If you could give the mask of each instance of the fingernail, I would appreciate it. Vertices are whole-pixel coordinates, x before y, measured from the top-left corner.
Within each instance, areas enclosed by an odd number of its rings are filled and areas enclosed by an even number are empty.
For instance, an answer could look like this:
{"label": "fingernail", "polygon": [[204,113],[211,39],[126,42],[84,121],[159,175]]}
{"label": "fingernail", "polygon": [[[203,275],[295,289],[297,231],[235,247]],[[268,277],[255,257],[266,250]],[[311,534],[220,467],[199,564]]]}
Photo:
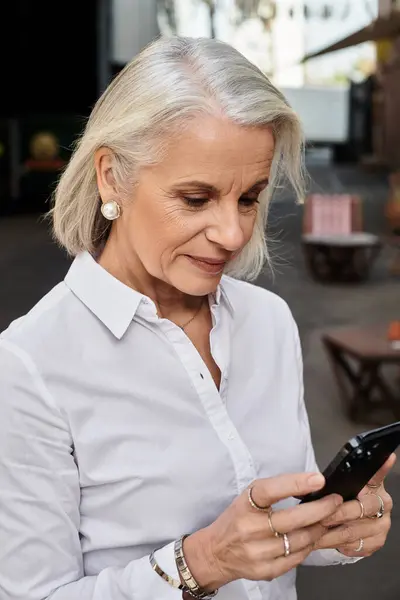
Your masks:
{"label": "fingernail", "polygon": [[340,506],[342,505],[344,501],[342,497],[339,495],[334,495],[335,500],[335,504],[338,506]]}
{"label": "fingernail", "polygon": [[313,487],[318,488],[322,486],[325,480],[322,474],[317,473],[310,476],[308,480],[309,485]]}

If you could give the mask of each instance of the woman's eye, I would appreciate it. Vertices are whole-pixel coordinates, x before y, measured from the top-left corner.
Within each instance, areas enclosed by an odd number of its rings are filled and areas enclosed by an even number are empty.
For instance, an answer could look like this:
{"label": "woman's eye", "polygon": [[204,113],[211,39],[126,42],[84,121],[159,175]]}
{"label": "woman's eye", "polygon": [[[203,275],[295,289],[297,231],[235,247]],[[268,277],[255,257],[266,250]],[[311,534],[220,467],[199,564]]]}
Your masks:
{"label": "woman's eye", "polygon": [[185,202],[188,206],[195,207],[199,207],[199,208],[203,206],[207,203],[209,199],[207,198],[202,197],[198,197],[184,196],[183,198]]}
{"label": "woman's eye", "polygon": [[241,205],[247,207],[251,207],[259,203],[258,197],[241,197],[239,201]]}
{"label": "woman's eye", "polygon": [[[183,196],[183,199],[188,206],[196,208],[200,208],[209,202],[209,198],[201,197],[187,196]],[[259,203],[258,197],[248,197],[244,196],[239,199],[239,205],[250,208]]]}

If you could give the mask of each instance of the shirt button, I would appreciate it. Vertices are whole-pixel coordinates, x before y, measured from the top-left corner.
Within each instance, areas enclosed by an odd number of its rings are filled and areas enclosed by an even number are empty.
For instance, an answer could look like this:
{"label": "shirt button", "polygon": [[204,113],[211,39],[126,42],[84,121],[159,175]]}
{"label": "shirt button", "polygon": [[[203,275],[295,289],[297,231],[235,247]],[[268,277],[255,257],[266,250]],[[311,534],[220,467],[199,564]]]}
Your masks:
{"label": "shirt button", "polygon": [[235,435],[232,431],[228,436],[228,440],[231,441],[233,441],[235,439]]}

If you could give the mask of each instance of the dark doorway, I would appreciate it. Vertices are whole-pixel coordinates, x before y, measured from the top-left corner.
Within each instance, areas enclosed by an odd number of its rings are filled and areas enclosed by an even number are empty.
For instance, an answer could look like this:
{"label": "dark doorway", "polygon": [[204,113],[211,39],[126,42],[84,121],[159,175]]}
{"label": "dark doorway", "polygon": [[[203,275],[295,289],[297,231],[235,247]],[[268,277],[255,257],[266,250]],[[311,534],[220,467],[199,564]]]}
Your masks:
{"label": "dark doorway", "polygon": [[95,101],[98,93],[97,70],[97,34],[98,4],[97,0],[70,0],[66,2],[21,0],[13,0],[5,4],[0,21],[0,69],[2,73],[1,117],[17,116],[22,117],[28,114],[79,114],[86,115]]}
{"label": "dark doorway", "polygon": [[65,2],[57,2],[53,0],[11,0],[0,10],[0,215],[4,213],[47,211],[49,206],[49,198],[63,166],[68,162],[73,142],[81,132],[85,121],[98,97],[107,73],[109,56],[110,16],[108,12],[112,0],[69,0]]}

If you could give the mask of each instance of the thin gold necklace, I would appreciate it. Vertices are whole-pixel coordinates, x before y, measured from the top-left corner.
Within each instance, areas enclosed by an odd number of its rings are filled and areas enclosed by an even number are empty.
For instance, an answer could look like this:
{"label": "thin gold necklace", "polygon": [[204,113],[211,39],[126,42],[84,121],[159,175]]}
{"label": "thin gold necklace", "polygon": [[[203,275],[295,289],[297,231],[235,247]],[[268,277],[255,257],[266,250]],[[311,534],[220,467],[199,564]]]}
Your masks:
{"label": "thin gold necklace", "polygon": [[194,320],[199,314],[202,308],[204,301],[204,297],[201,302],[199,307],[195,313],[186,323],[182,325],[177,325],[183,330],[181,331],[185,331],[185,328],[194,321]]}

